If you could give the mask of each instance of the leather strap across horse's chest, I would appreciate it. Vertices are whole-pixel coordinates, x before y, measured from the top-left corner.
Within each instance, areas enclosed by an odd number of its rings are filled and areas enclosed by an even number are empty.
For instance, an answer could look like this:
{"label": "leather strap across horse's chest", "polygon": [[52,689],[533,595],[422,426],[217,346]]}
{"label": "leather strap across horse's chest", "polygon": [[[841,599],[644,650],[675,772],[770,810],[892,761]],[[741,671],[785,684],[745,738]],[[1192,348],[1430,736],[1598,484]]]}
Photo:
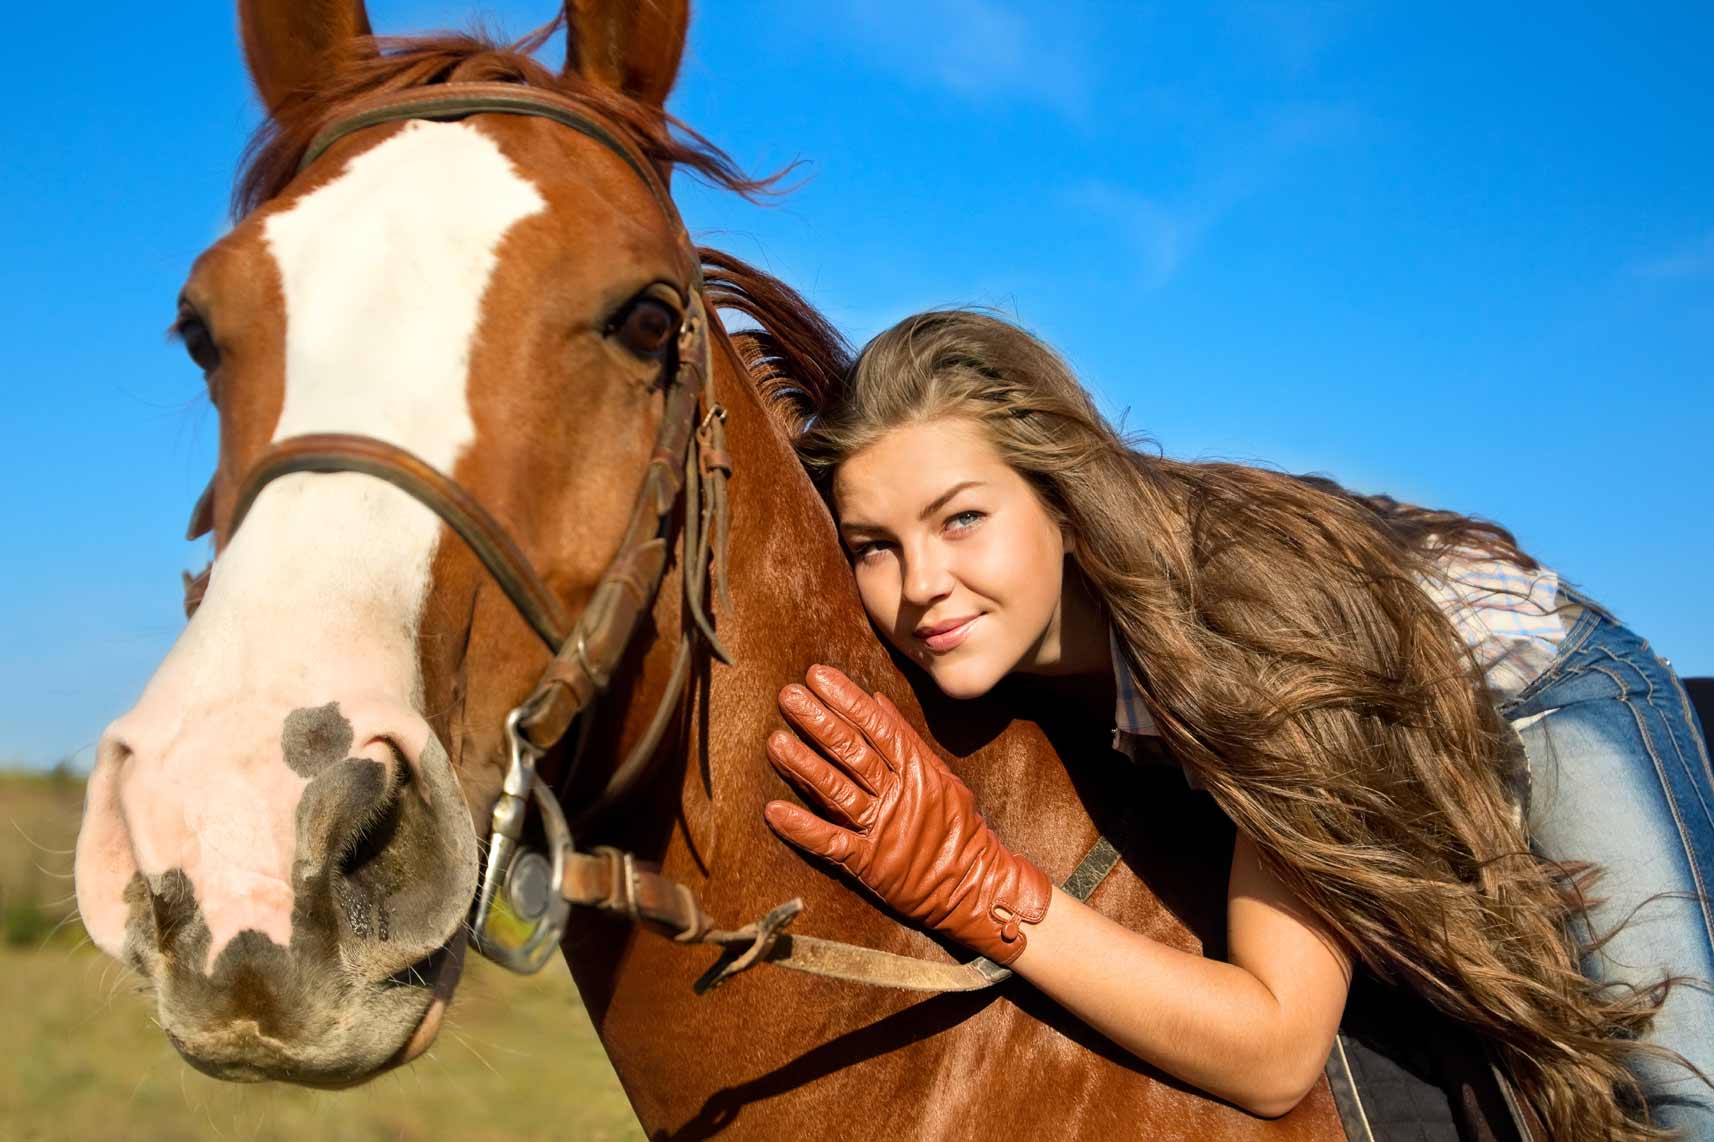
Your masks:
{"label": "leather strap across horse's chest", "polygon": [[[788,934],[784,930],[803,908],[800,900],[787,901],[757,921],[732,931],[715,929],[689,888],[670,880],[624,851],[601,846],[588,853],[577,853],[568,863],[561,892],[572,903],[631,916],[634,920],[680,942],[718,945],[724,949],[720,958],[695,984],[700,994],[759,962],[862,984],[932,992],[972,991],[990,987],[1012,977],[1012,971],[982,956],[963,963],[933,961],[817,937]],[[1102,835],[1059,887],[1084,903],[1120,860],[1119,849]]]}

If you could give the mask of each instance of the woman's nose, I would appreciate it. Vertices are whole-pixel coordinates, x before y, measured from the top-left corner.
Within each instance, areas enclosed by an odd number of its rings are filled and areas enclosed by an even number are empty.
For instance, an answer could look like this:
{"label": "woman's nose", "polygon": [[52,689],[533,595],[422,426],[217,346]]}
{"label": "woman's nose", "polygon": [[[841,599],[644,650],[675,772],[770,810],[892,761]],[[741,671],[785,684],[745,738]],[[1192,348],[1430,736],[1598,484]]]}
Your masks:
{"label": "woman's nose", "polygon": [[942,554],[929,547],[910,552],[906,555],[902,569],[902,588],[905,601],[911,605],[925,608],[951,592],[953,581],[950,564]]}

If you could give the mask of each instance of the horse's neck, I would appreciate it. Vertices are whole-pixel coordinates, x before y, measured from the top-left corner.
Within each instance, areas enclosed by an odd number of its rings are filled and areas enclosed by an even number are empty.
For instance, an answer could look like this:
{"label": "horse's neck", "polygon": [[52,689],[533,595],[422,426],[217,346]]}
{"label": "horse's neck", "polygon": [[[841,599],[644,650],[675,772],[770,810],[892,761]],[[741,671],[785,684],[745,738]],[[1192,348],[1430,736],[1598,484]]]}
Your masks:
{"label": "horse's neck", "polygon": [[[706,728],[706,739],[696,745],[711,767],[705,779],[725,768],[723,815],[759,809],[760,797],[784,794],[764,760],[763,745],[768,731],[781,723],[774,699],[780,686],[801,678],[813,662],[837,664],[863,685],[896,692],[905,685],[862,610],[829,513],[752,381],[722,354],[715,377],[720,401],[728,407],[728,449],[732,457],[730,562],[726,570],[733,608],[716,616],[720,635],[734,655],[733,667],[712,665],[707,692],[692,699],[706,703],[696,720]],[[695,773],[686,780],[686,797],[695,800]]]}
{"label": "horse's neck", "polygon": [[841,550],[830,515],[769,410],[746,376],[719,377],[721,398],[729,406],[728,433],[734,465],[732,484],[733,537],[730,584],[735,613],[724,618],[753,656],[771,662],[780,659],[779,648],[789,645],[834,656],[868,650],[891,668],[858,601],[848,564]]}
{"label": "horse's neck", "polygon": [[[1190,1093],[1143,1081],[1070,1017],[1014,988],[1015,1007],[991,993],[922,998],[919,993],[832,982],[761,964],[711,998],[696,998],[691,984],[713,960],[710,952],[635,933],[618,921],[592,927],[566,946],[585,1004],[647,1132],[701,1137],[742,1113],[745,1137],[794,1138],[833,1122],[854,1139],[887,1138],[899,1132],[895,1115],[849,1116],[855,1088],[902,1112],[923,1137],[963,1137],[970,1106],[988,1107],[997,1122],[1030,1121],[1043,1089],[1097,1089],[1100,1105],[1130,1121],[1178,1124],[1207,1119],[1209,1106]],[[733,608],[717,608],[717,630],[736,660],[693,675],[681,782],[662,780],[646,810],[629,816],[640,851],[660,856],[667,876],[690,887],[720,927],[738,927],[794,896],[805,905],[794,932],[944,962],[949,951],[770,834],[761,817],[766,800],[792,796],[765,760],[765,738],[782,724],[774,694],[817,660],[840,667],[866,688],[884,690],[914,720],[923,711],[864,615],[828,514],[749,379],[722,357],[716,383],[728,409],[732,526],[729,574]],[[1128,870],[1134,868],[1171,889],[1178,916],[1197,917],[1198,931],[1218,932],[1229,843],[1190,809],[1181,780],[1117,763],[1104,741],[1103,721],[1019,694],[956,704],[926,691],[927,726],[1004,840],[1058,881],[1068,875],[1102,831],[1125,846],[1126,864],[1103,884],[1102,911],[1185,952],[1202,945]],[[998,1042],[1050,1068],[1022,1086],[978,1063]],[[1256,1137],[1253,1119],[1232,1117],[1199,1130],[1210,1138]],[[1127,828],[1125,805],[1166,806],[1147,832]],[[1336,1120],[1298,1114],[1281,1137],[1304,1137]],[[947,1098],[924,1091],[923,1074],[964,1076]]]}

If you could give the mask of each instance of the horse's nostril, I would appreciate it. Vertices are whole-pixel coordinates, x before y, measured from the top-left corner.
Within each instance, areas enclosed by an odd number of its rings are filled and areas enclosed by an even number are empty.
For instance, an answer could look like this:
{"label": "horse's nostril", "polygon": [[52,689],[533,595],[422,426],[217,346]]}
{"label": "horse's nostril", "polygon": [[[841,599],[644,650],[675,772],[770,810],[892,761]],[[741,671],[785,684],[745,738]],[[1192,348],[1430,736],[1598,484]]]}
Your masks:
{"label": "horse's nostril", "polygon": [[355,756],[323,769],[305,788],[298,810],[298,832],[303,871],[310,876],[337,879],[358,875],[384,851],[399,827],[400,802],[398,782],[405,768]]}
{"label": "horse's nostril", "polygon": [[382,802],[375,804],[372,809],[356,826],[346,840],[337,860],[338,875],[350,879],[358,879],[390,845],[398,833],[403,805],[400,787],[395,783]]}
{"label": "horse's nostril", "polygon": [[329,875],[330,903],[341,918],[344,930],[359,940],[390,944],[395,939],[397,895],[409,882],[409,866],[413,858],[410,817],[413,800],[404,796],[411,779],[411,767],[400,758],[394,766],[353,756],[341,765],[349,771],[329,792],[341,794],[323,865]]}
{"label": "horse's nostril", "polygon": [[146,889],[155,928],[155,947],[171,956],[186,951],[180,940],[191,941],[199,934],[196,922],[200,920],[193,888],[182,871],[174,869],[149,881]]}

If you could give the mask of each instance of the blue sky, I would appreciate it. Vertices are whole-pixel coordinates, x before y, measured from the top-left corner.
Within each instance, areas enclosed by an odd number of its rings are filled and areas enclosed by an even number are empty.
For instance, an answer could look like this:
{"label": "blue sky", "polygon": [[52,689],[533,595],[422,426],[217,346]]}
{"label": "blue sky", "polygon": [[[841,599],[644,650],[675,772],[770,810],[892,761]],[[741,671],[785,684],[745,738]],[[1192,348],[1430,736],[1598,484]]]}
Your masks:
{"label": "blue sky", "polygon": [[[1357,487],[1493,517],[1630,621],[1686,673],[1714,674],[1710,451],[1714,451],[1714,20],[1706,5],[1161,5],[1000,0],[710,0],[699,7],[674,109],[757,172],[804,158],[809,181],[784,202],[762,209],[681,181],[678,192],[693,230],[795,283],[857,341],[914,309],[953,302],[997,305],[1061,347],[1110,410],[1178,456],[1230,458],[1329,473]],[[178,535],[212,462],[214,422],[194,370],[162,336],[185,268],[224,225],[232,167],[258,114],[239,59],[232,12],[217,5],[88,4],[13,11],[13,107],[0,123],[0,320],[10,355],[1,456],[0,763],[87,759],[103,723],[128,706],[180,627],[178,571],[204,559]],[[466,3],[370,0],[378,29],[405,33],[468,23]],[[550,5],[509,0],[481,9],[518,34],[551,15]]]}

